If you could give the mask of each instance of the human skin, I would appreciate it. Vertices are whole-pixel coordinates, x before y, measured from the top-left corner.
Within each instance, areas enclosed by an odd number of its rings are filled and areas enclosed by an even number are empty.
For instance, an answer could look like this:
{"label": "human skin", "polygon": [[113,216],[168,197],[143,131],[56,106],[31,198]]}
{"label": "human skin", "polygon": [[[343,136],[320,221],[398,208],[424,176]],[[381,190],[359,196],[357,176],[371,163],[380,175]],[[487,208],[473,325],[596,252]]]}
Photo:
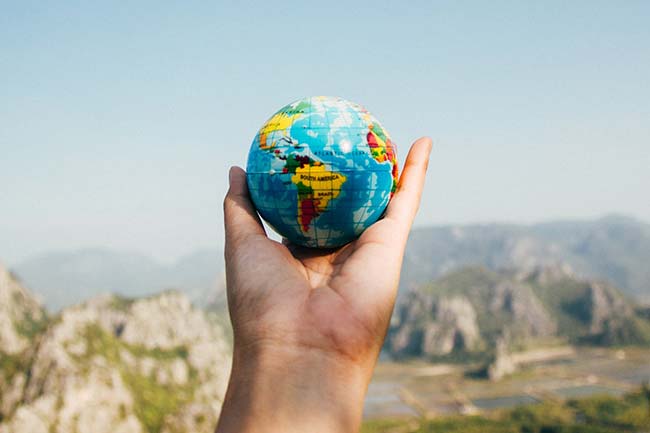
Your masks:
{"label": "human skin", "polygon": [[403,255],[409,231],[419,205],[432,144],[430,138],[420,138],[411,147],[396,191],[383,218],[370,227],[355,241],[335,250],[316,250],[278,242],[268,238],[249,197],[244,169],[232,167],[229,174],[230,187],[224,202],[226,240],[225,251],[228,303],[234,334],[234,346],[232,370],[216,433],[251,433],[266,432],[335,433],[357,432],[360,426],[365,393],[387,331],[396,295]]}

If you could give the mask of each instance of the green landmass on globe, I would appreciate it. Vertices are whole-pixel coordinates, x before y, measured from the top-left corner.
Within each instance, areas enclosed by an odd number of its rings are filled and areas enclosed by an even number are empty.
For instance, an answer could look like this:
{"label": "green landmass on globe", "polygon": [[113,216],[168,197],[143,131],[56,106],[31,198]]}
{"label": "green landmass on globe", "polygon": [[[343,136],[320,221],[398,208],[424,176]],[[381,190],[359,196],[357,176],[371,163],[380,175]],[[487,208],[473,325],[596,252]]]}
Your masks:
{"label": "green landmass on globe", "polygon": [[327,248],[340,246],[353,240],[382,216],[397,186],[398,168],[395,145],[379,121],[362,106],[337,97],[316,96],[305,98],[287,105],[274,114],[259,130],[252,143],[247,162],[247,180],[252,200],[263,219],[277,232],[295,244],[311,247]]}

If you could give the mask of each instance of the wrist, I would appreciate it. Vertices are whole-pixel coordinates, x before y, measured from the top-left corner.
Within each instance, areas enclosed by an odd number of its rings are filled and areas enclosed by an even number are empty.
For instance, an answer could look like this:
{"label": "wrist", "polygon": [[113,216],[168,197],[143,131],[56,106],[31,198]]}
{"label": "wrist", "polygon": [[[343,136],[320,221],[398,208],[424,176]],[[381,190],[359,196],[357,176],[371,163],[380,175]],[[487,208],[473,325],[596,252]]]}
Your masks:
{"label": "wrist", "polygon": [[234,348],[233,367],[217,430],[218,433],[233,432],[308,432],[312,433],[341,432],[356,432],[360,424],[364,399],[374,360],[365,365],[334,353],[314,348],[277,345],[268,345],[261,347]]}

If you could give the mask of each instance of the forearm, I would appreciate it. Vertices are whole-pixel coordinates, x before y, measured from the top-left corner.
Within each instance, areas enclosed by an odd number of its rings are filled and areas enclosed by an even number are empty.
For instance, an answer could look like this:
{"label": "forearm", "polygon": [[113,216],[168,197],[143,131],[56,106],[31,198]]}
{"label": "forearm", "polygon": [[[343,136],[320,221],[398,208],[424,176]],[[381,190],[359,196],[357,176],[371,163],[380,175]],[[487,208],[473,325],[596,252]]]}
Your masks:
{"label": "forearm", "polygon": [[300,432],[321,433],[337,433],[356,432],[360,425],[364,398],[373,365],[362,366],[348,359],[325,353],[318,349],[275,348],[261,351],[248,351],[234,350],[233,369],[216,433]]}

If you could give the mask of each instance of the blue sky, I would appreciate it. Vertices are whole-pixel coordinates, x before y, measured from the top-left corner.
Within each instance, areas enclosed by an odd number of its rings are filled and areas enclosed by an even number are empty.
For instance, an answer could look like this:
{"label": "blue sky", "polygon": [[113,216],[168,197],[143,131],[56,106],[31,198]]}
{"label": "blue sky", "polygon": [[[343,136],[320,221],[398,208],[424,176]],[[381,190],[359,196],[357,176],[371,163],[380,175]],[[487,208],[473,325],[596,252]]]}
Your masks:
{"label": "blue sky", "polygon": [[429,134],[436,143],[417,225],[498,221],[525,223],[560,218],[591,218],[615,211],[650,221],[650,1],[501,2],[408,2],[408,7],[392,2],[223,2],[24,2],[0,3],[0,259],[11,264],[40,251],[98,246],[141,251],[169,261],[198,247],[222,244],[221,201],[226,189],[227,167],[244,164],[253,135],[266,118],[287,102],[309,95],[337,95],[363,104],[381,120],[400,147],[402,159],[411,140]]}

